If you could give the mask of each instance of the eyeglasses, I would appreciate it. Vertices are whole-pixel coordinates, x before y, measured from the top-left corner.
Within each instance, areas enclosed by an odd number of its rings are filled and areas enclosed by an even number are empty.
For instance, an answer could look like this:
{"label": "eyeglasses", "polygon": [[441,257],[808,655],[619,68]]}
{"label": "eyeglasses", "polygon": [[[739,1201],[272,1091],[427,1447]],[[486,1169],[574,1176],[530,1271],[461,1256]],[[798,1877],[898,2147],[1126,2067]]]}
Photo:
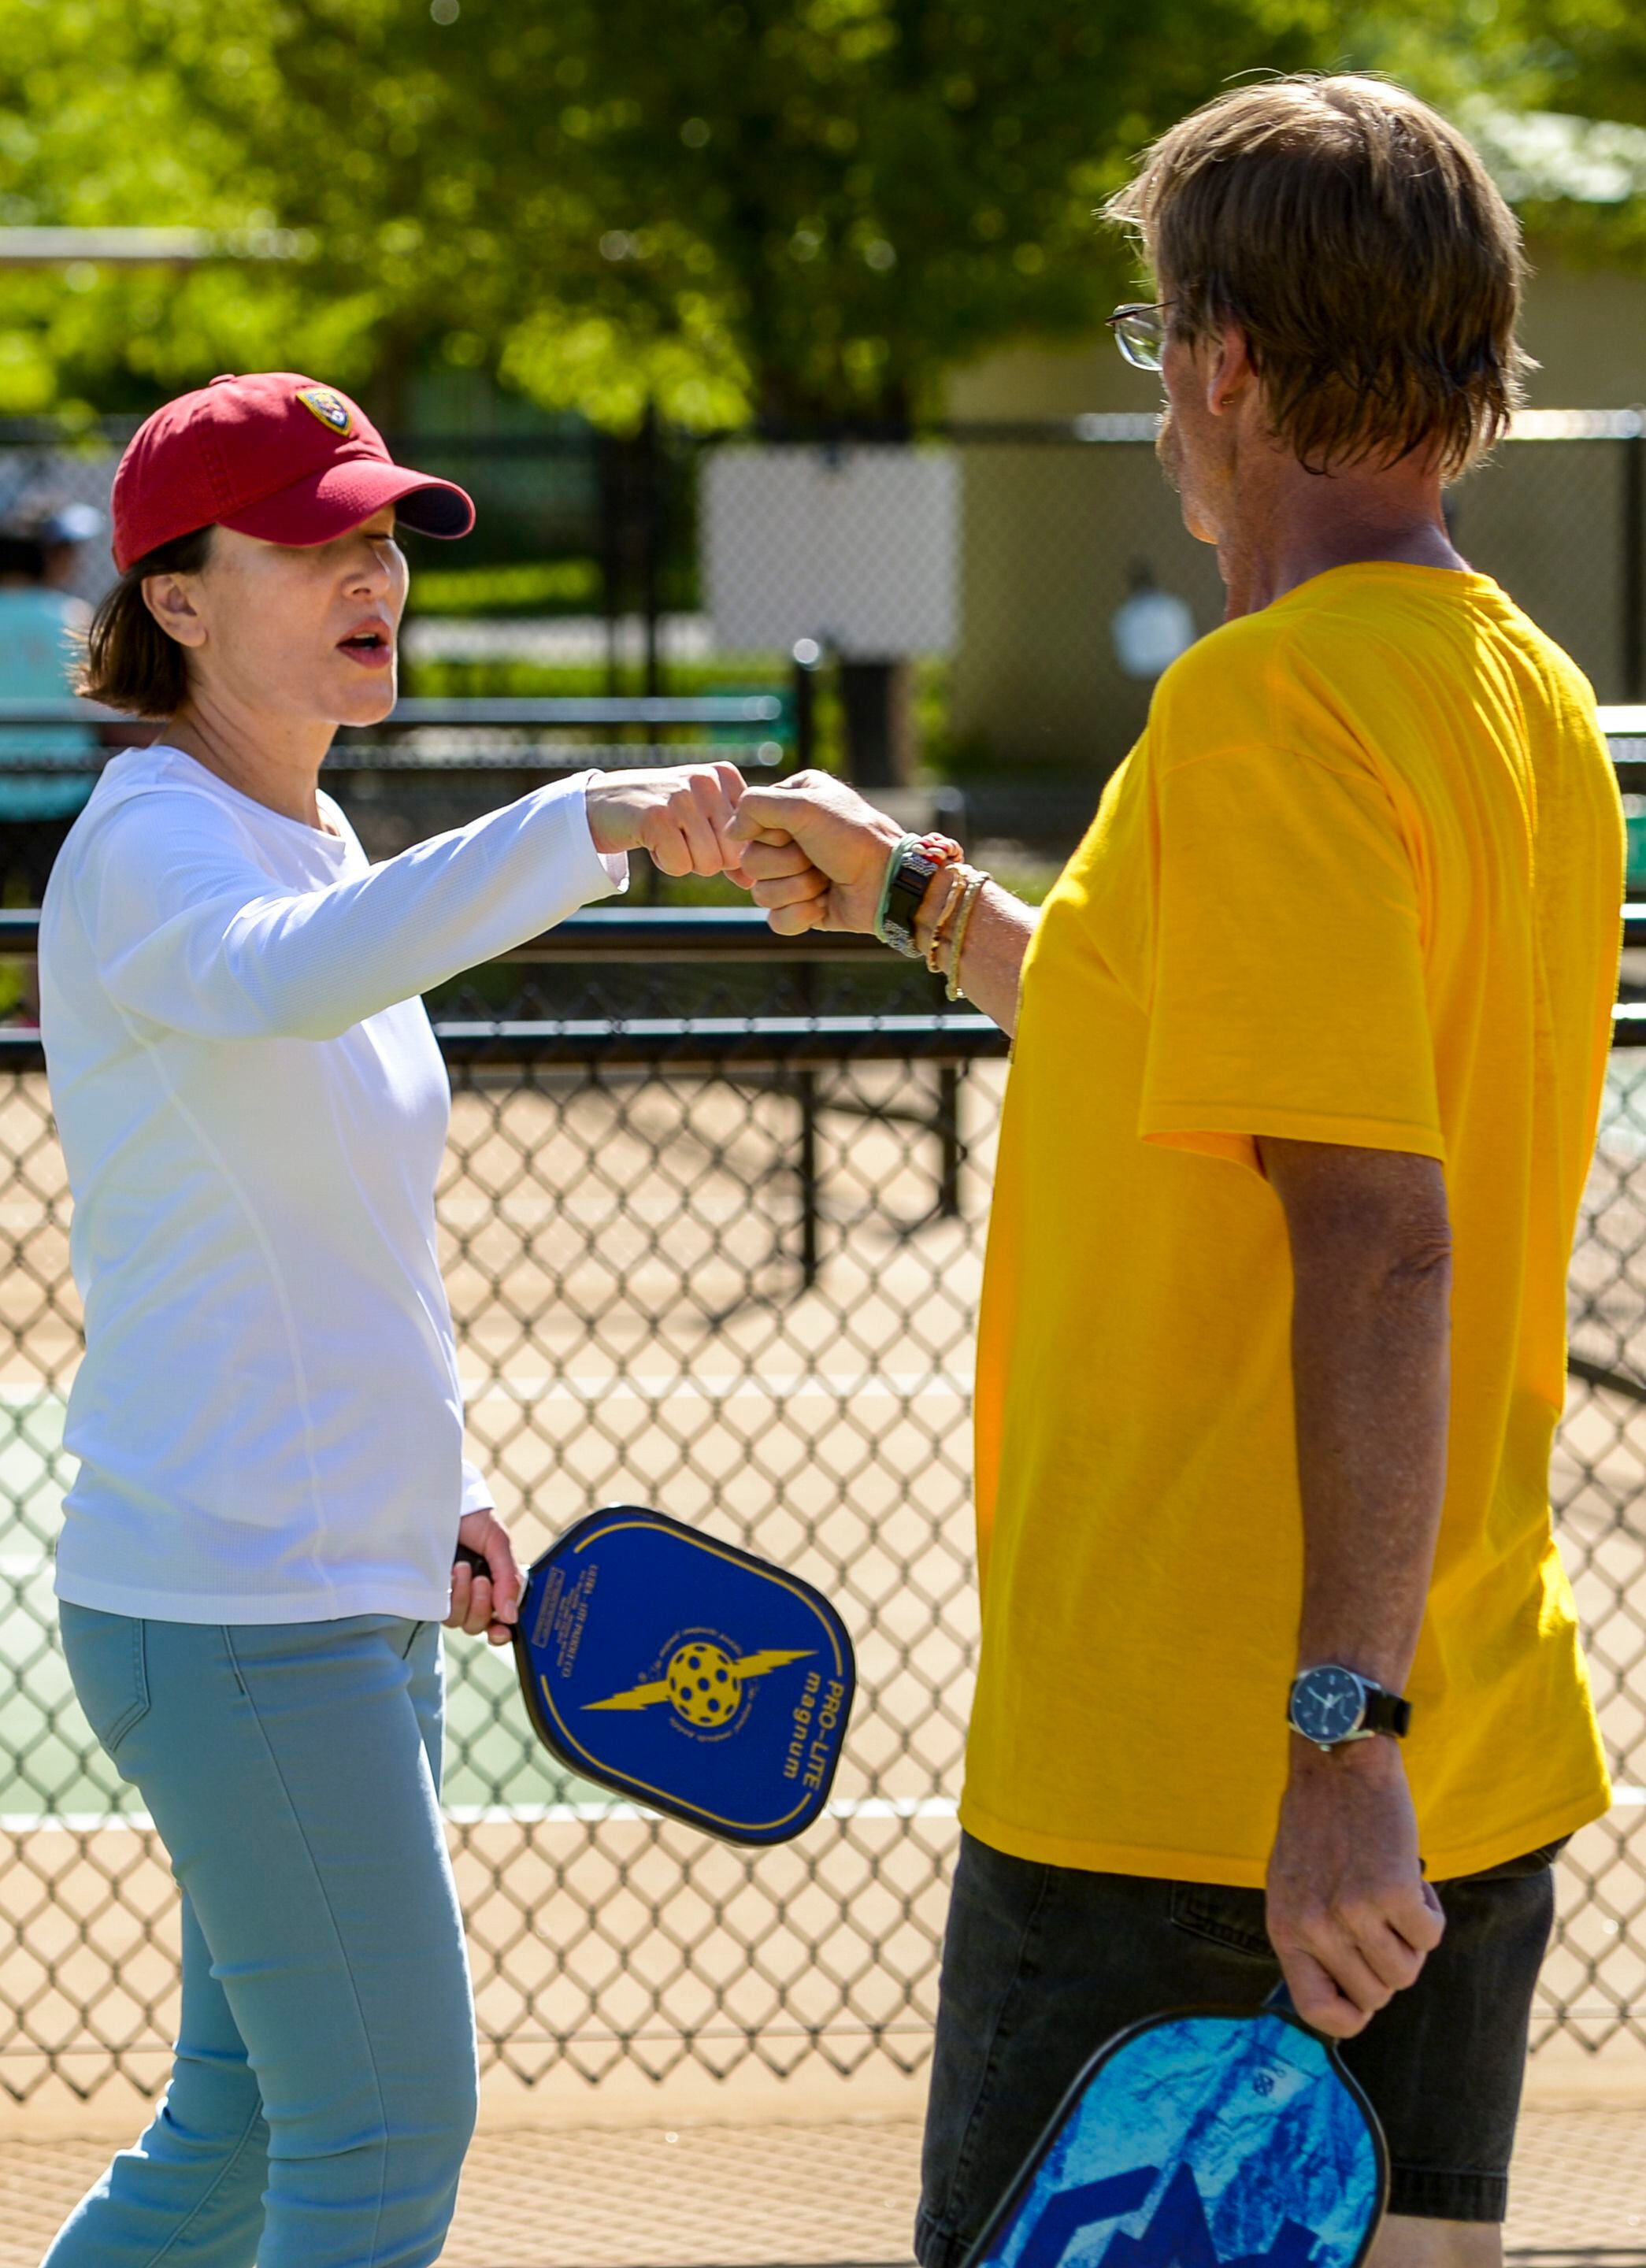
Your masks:
{"label": "eyeglasses", "polygon": [[1173,303],[1126,304],[1116,309],[1106,320],[1124,359],[1134,367],[1155,373],[1162,370],[1166,338],[1165,310]]}

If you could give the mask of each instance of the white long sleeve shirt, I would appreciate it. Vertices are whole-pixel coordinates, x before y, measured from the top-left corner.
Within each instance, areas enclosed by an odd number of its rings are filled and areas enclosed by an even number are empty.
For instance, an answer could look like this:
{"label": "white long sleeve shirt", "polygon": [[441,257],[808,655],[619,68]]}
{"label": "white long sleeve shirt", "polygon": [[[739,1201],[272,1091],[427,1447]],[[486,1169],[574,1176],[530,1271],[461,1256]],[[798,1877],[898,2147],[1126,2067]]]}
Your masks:
{"label": "white long sleeve shirt", "polygon": [[66,1499],[55,1587],[66,1602],[134,1616],[213,1624],[316,1621],[368,1612],[443,1618],[459,1516],[491,1498],[462,1453],[463,1414],[452,1323],[437,1260],[434,1196],[449,1117],[449,1082],[419,993],[624,886],[627,862],[595,852],[581,778],[550,787],[373,867],[333,801],[320,798],[328,832],[284,817],[236,792],[179,750],[155,747],[111,761],[59,856],[44,900],[40,943],[42,1037],[74,1202],[70,1261],[85,1310],[87,1350],[70,1396],[65,1440],[80,1466]]}

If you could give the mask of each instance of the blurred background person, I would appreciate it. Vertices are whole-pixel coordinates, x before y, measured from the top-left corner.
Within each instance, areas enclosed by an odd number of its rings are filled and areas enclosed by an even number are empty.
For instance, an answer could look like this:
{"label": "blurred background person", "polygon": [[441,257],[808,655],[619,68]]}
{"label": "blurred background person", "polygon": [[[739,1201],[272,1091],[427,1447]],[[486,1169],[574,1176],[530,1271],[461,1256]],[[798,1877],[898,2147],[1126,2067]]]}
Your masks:
{"label": "blurred background person", "polygon": [[[47,705],[68,700],[79,649],[92,622],[92,608],[72,592],[85,548],[105,526],[104,515],[87,504],[69,504],[59,507],[16,510],[0,532],[0,702]],[[0,902],[10,908],[37,907],[69,827],[92,792],[100,736],[89,723],[0,727]],[[30,1024],[38,1020],[38,984],[32,960],[0,965],[0,1014]]]}
{"label": "blurred background person", "polygon": [[1193,643],[1196,634],[1194,618],[1186,600],[1159,587],[1151,563],[1141,559],[1133,561],[1128,571],[1129,595],[1116,610],[1110,626],[1117,659],[1125,674],[1134,681],[1152,683]]}
{"label": "blurred background person", "polygon": [[[58,509],[17,513],[0,530],[0,702],[46,705],[69,701],[81,647],[92,621],[92,608],[72,592],[85,548],[105,526],[103,515],[90,506],[70,504]],[[8,880],[18,868],[38,877],[38,890],[21,902],[37,904],[51,860],[41,864],[14,831],[21,822],[65,822],[82,808],[91,792],[92,775],[85,767],[99,748],[98,735],[92,723],[64,723],[45,726],[0,725],[0,820],[6,823]],[[19,760],[34,756],[49,759],[51,769],[22,770]],[[67,826],[57,826],[52,845],[54,852]]]}

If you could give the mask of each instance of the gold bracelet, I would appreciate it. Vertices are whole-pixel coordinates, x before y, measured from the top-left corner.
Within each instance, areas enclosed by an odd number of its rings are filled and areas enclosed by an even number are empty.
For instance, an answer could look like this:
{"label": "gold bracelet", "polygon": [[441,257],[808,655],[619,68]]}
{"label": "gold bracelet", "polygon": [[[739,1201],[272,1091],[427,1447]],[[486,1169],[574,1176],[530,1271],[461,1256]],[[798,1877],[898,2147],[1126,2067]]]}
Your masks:
{"label": "gold bracelet", "polygon": [[963,864],[956,864],[942,870],[947,883],[925,956],[926,969],[934,976],[941,973],[941,950],[946,929],[963,896],[965,879],[971,870]]}
{"label": "gold bracelet", "polygon": [[980,869],[969,870],[956,918],[947,978],[946,997],[951,1002],[962,997],[960,977],[963,954],[971,918],[984,886],[993,878]]}

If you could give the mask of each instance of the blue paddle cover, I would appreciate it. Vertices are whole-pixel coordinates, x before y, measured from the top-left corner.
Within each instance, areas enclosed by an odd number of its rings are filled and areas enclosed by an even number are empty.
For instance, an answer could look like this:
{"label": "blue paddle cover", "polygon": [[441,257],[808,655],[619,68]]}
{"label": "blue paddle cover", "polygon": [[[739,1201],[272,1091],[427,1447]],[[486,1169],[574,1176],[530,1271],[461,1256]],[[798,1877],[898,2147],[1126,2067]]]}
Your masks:
{"label": "blue paddle cover", "polygon": [[1286,2013],[1242,2014],[1209,2011],[1157,2017],[1118,2036],[1086,2067],[966,2263],[966,2268],[1359,2268],[1381,2220],[1387,2191],[1387,2152],[1374,2113],[1327,2043]]}
{"label": "blue paddle cover", "polygon": [[574,1772],[733,1843],[760,1845],[786,1841],[805,1830],[827,1803],[856,1685],[853,1648],[838,1614],[819,1593],[793,1575],[647,1508],[621,1506],[600,1510],[573,1525],[531,1566],[516,1632],[516,1656],[528,1710],[543,1744]]}

